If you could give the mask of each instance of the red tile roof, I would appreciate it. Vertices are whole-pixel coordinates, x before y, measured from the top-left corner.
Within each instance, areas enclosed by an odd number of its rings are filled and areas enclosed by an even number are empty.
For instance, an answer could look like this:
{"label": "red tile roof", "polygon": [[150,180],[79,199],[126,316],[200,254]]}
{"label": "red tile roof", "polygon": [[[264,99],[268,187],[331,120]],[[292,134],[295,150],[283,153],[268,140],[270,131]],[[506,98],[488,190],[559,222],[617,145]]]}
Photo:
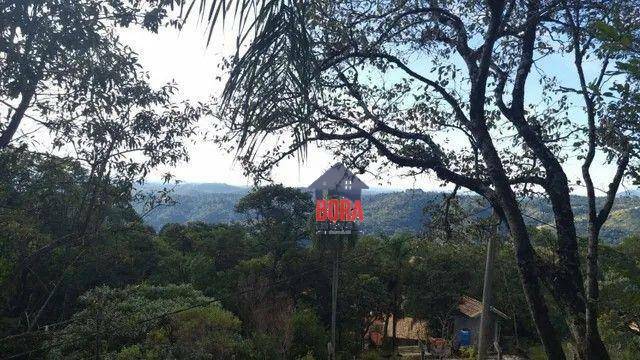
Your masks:
{"label": "red tile roof", "polygon": [[[469,317],[474,318],[479,316],[482,314],[483,306],[482,302],[469,296],[463,295],[460,299],[458,306],[459,311]],[[491,307],[491,311],[501,317],[505,319],[509,319],[509,317],[505,314],[494,307]]]}
{"label": "red tile roof", "polygon": [[463,295],[460,299],[458,306],[459,311],[469,317],[474,318],[481,315],[483,306],[481,302],[473,298]]}

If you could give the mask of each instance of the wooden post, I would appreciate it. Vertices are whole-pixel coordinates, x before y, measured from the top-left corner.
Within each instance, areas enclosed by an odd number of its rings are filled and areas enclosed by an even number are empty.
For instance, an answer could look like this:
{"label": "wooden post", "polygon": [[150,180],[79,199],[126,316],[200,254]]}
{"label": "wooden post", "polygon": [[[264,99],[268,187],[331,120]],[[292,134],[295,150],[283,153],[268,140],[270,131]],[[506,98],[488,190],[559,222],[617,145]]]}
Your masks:
{"label": "wooden post", "polygon": [[494,322],[494,340],[493,344],[496,352],[497,352],[497,360],[502,360],[502,351],[499,340],[500,338],[500,325],[497,318]]}
{"label": "wooden post", "polygon": [[392,329],[392,359],[396,359],[397,357],[397,303],[398,299],[397,292],[397,288],[398,286],[396,281],[396,285],[394,288],[394,299]]}
{"label": "wooden post", "polygon": [[492,316],[491,308],[492,306],[492,283],[496,251],[497,251],[497,233],[492,233],[488,240],[484,279],[482,301],[483,305],[478,342],[478,360],[485,360],[487,357],[487,350],[489,343],[488,339],[493,330],[490,327]]}
{"label": "wooden post", "polygon": [[332,303],[331,326],[331,343],[330,352],[329,356],[331,360],[336,360],[336,331],[337,309],[337,299],[338,277],[338,268],[339,260],[338,256],[339,248],[338,250],[339,235],[336,235],[336,241],[334,245],[333,270],[332,268]]}
{"label": "wooden post", "polygon": [[95,347],[95,359],[99,360],[101,357],[100,351],[101,349],[101,327],[100,329],[102,318],[102,304],[101,302],[100,307],[101,308],[96,309],[96,326]]}

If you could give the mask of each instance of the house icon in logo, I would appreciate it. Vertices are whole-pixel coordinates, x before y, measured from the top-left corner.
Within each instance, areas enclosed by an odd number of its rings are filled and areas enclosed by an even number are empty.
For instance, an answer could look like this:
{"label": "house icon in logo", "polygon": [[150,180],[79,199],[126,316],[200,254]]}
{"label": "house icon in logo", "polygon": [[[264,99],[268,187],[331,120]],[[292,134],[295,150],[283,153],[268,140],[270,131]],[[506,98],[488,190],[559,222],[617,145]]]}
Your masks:
{"label": "house icon in logo", "polygon": [[361,180],[341,163],[336,163],[310,185],[308,186],[308,190],[313,191],[315,200],[333,198],[338,198],[347,199],[351,201],[361,200],[361,194],[363,189],[370,188]]}

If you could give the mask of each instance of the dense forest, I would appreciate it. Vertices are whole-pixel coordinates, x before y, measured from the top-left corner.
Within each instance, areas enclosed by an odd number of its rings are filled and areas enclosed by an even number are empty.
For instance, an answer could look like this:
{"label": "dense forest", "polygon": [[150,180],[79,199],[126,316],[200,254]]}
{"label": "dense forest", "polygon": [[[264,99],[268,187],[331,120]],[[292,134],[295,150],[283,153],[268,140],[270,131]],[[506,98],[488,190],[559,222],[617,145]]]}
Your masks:
{"label": "dense forest", "polygon": [[[233,211],[238,200],[248,192],[249,188],[217,184],[202,184],[182,183],[173,187],[172,206],[164,206],[155,209],[144,216],[144,221],[159,231],[165,224],[199,221],[209,223],[227,223],[243,220],[243,216]],[[412,189],[404,191],[377,189],[371,192],[365,191],[363,201],[366,211],[366,217],[361,229],[364,233],[392,235],[396,233],[422,233],[430,220],[430,210],[441,205],[448,193],[428,192],[417,189]],[[625,237],[640,233],[640,200],[634,192],[620,195],[613,209],[610,221],[606,223],[602,230],[602,238],[605,243],[617,244]],[[527,215],[527,223],[533,227],[548,227],[553,221],[553,215],[550,204],[543,199],[528,199],[523,205]],[[479,211],[488,205],[476,196],[462,194],[457,197],[466,212],[480,211],[474,216],[478,218],[491,216],[491,210]],[[586,213],[587,209],[587,198],[573,195],[572,204],[577,215],[578,231],[585,236],[587,229]],[[160,184],[152,184],[139,187],[143,191],[151,191],[165,188]],[[135,208],[142,212],[142,204],[134,204]],[[601,197],[597,202],[603,202]]]}
{"label": "dense forest", "polygon": [[[325,358],[328,338],[331,257],[328,251],[333,245],[342,247],[338,308],[340,357],[363,356],[365,338],[372,315],[386,317],[398,308],[398,316],[428,320],[430,336],[450,337],[451,319],[461,294],[480,298],[487,236],[501,236],[489,232],[486,222],[456,202],[451,221],[455,237],[446,240],[441,210],[430,210],[431,223],[420,234],[368,235],[338,244],[315,236],[311,219],[313,208],[309,195],[295,189],[274,185],[254,189],[242,195],[233,210],[242,221],[220,224],[197,222],[165,225],[157,232],[140,218],[130,204],[133,195],[110,183],[101,197],[105,219],[90,231],[78,233],[78,212],[88,191],[87,174],[74,161],[46,157],[18,149],[6,152],[0,157],[3,210],[0,233],[2,242],[2,335],[0,353],[9,358],[16,357],[82,359],[99,353],[102,358],[133,359],[186,358]],[[639,311],[640,299],[640,236],[630,236],[614,247],[602,245],[603,299],[602,331],[614,355],[631,360],[640,349],[640,336],[630,336],[623,324]],[[495,306],[503,310],[512,320],[503,328],[506,351],[535,357],[540,351],[518,278],[511,275],[516,271],[512,243],[502,236],[497,265]],[[543,252],[555,239],[552,231],[530,227],[536,248]],[[560,309],[552,309],[558,325],[562,324]]]}
{"label": "dense forest", "polygon": [[[444,351],[446,356],[487,360],[487,353],[521,359],[584,360],[637,359],[640,353],[640,135],[640,0],[460,0],[438,1],[372,0],[301,1],[297,0],[0,0],[0,359],[368,359],[397,358],[404,339],[420,352]],[[310,193],[278,184],[275,169],[293,157],[303,164],[315,150],[362,176],[377,174],[425,178],[448,192],[414,190],[364,193],[365,219],[359,232],[328,234],[319,230]],[[191,70],[206,84],[222,81],[224,86],[208,100],[189,99],[176,82],[158,83],[143,66],[141,56],[122,37],[129,31],[151,36],[180,30],[197,23],[204,32],[203,47],[231,40],[233,51]],[[191,160],[194,144],[208,144],[237,164],[251,188],[227,185],[179,183],[172,172]],[[405,325],[421,324],[421,336],[409,335]],[[205,67],[219,70],[217,79],[205,79]],[[354,189],[342,179],[334,188]],[[336,204],[349,204],[352,199],[331,199]],[[176,51],[163,43],[160,52]]]}

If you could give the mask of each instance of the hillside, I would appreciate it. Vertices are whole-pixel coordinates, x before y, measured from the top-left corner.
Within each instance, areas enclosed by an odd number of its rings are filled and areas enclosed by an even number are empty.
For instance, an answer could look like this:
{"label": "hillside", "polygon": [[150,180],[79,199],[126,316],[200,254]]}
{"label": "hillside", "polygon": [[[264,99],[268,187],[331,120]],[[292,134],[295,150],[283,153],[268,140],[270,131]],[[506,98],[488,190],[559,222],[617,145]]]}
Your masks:
{"label": "hillside", "polygon": [[[178,203],[172,206],[161,207],[148,214],[144,221],[158,230],[167,223],[183,223],[193,221],[200,221],[208,223],[226,223],[244,220],[242,216],[234,211],[234,207],[238,200],[248,192],[250,188],[220,184],[195,184],[185,183],[176,187],[172,198]],[[439,206],[443,197],[442,193],[413,190],[386,192],[380,189],[363,193],[363,206],[365,210],[365,220],[362,230],[367,233],[381,233],[390,235],[397,232],[421,232],[428,219],[423,209],[427,206]],[[629,234],[640,233],[640,198],[633,196],[621,196],[617,201],[610,218],[601,233],[605,242],[616,243]],[[553,223],[553,214],[549,204],[541,199],[527,200],[524,205],[528,223],[533,226],[546,226],[545,223]],[[574,195],[573,202],[579,233],[586,233],[586,198]],[[461,204],[470,211],[481,210],[476,197],[469,195],[461,195]],[[159,185],[145,185],[145,190],[152,190]],[[486,216],[491,212],[486,211]],[[482,212],[477,216],[483,216]]]}

